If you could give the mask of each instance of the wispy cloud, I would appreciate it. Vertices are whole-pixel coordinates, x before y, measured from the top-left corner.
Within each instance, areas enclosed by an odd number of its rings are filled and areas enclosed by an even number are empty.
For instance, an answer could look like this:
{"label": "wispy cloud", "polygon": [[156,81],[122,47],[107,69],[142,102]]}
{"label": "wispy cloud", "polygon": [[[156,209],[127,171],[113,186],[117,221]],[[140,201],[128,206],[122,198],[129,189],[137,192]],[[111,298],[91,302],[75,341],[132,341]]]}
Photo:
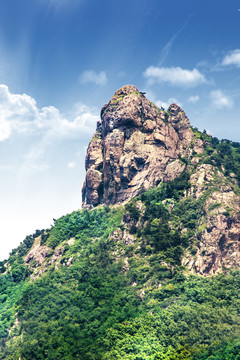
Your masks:
{"label": "wispy cloud", "polygon": [[76,163],[73,161],[72,161],[68,163],[67,167],[71,169],[71,168],[75,168],[76,167]]}
{"label": "wispy cloud", "polygon": [[84,0],[48,0],[49,2],[49,6],[54,8],[56,11],[64,9],[67,7],[68,8],[73,8],[73,7],[82,3],[86,1]]}
{"label": "wispy cloud", "polygon": [[218,90],[211,91],[210,96],[212,102],[212,106],[213,106],[219,109],[224,108],[231,108],[233,105],[233,100],[228,96],[223,93],[222,90],[218,89]]}
{"label": "wispy cloud", "polygon": [[194,68],[193,70],[183,69],[180,67],[168,67],[170,68],[150,66],[145,71],[143,75],[147,78],[150,84],[156,83],[160,83],[165,82],[175,86],[194,87],[198,85],[204,83],[208,83],[204,75],[200,73],[198,69]]}
{"label": "wispy cloud", "polygon": [[33,145],[29,150],[23,157],[21,163],[18,168],[18,180],[24,179],[25,176],[30,174],[43,172],[49,168],[49,164],[48,164],[46,159],[44,159],[44,155],[46,147],[46,143],[44,140],[40,139],[40,141]]}
{"label": "wispy cloud", "polygon": [[198,102],[200,98],[199,95],[193,95],[189,97],[188,100],[189,102],[194,103]]}
{"label": "wispy cloud", "polygon": [[96,123],[99,119],[98,115],[85,105],[83,104],[75,104],[73,113],[70,119],[63,115],[57,108],[53,106],[38,108],[35,99],[28,95],[24,94],[12,94],[9,90],[7,86],[2,84],[0,87],[0,141],[6,140],[14,134],[19,134],[30,135],[37,134],[41,137],[50,139],[59,138],[68,138],[80,136],[84,133],[90,133],[94,131]]}
{"label": "wispy cloud", "polygon": [[160,60],[158,65],[160,66],[164,63],[167,58],[176,39],[181,33],[187,25],[189,22],[189,20],[187,20],[181,28],[174,34],[163,48],[162,48],[160,56]]}
{"label": "wispy cloud", "polygon": [[95,70],[87,70],[83,72],[80,77],[80,82],[83,84],[89,83],[93,83],[97,85],[105,85],[107,82],[107,77],[105,72],[104,71],[100,71],[98,74]]}
{"label": "wispy cloud", "polygon": [[231,51],[223,58],[222,63],[221,65],[226,66],[232,65],[238,67],[240,67],[240,49],[236,49]]}

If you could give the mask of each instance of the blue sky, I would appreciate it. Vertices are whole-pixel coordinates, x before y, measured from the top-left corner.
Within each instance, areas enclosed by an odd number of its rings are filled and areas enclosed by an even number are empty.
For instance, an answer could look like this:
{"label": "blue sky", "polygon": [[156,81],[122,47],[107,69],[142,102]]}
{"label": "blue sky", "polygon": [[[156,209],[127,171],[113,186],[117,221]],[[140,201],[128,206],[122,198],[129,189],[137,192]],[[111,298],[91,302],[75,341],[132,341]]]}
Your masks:
{"label": "blue sky", "polygon": [[81,207],[81,189],[84,176],[84,159],[87,145],[95,129],[101,108],[118,88],[126,84],[136,85],[140,91],[146,91],[147,97],[158,105],[166,108],[170,102],[176,102],[185,110],[193,126],[209,131],[214,136],[240,141],[240,40],[240,0],[223,1],[159,0],[53,0],[9,0],[0,2],[0,200],[0,259],[6,258],[10,250],[36,229],[50,227],[53,219]]}

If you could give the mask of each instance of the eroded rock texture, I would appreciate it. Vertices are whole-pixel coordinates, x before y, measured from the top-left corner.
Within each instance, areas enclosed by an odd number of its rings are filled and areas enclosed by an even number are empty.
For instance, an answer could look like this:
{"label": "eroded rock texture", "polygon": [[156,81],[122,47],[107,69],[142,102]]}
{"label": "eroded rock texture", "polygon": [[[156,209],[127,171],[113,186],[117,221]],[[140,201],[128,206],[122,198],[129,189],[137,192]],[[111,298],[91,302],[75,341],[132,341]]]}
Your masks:
{"label": "eroded rock texture", "polygon": [[[157,185],[162,181],[170,180],[185,169],[185,163],[178,158],[187,158],[190,151],[190,146],[193,140],[193,135],[188,118],[182,109],[177,104],[171,104],[168,111],[161,110],[152,103],[134,86],[128,85],[119,89],[101,111],[101,122],[97,124],[97,129],[88,147],[86,158],[86,177],[82,192],[83,207],[90,208],[102,204],[114,204],[122,202],[137,195],[144,189],[148,189]],[[202,152],[201,144],[194,151]]]}
{"label": "eroded rock texture", "polygon": [[209,164],[203,164],[192,174],[190,179],[191,185],[191,197],[198,199],[202,199],[203,207],[203,213],[199,221],[199,228],[196,235],[196,254],[193,256],[188,252],[183,260],[183,265],[186,265],[192,272],[199,273],[203,275],[212,275],[227,269],[231,269],[235,267],[239,267],[240,261],[240,197],[234,191],[234,187],[233,183],[229,182],[220,171]]}

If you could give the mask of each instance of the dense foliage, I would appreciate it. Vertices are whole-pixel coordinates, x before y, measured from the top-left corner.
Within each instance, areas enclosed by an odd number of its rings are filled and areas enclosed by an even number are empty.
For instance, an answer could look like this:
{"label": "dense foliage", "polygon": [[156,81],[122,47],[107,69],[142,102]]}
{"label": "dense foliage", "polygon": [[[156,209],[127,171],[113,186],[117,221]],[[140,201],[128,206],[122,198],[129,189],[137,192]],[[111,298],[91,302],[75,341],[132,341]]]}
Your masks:
{"label": "dense foliage", "polygon": [[2,340],[8,335],[8,331],[13,325],[15,320],[16,306],[16,302],[22,295],[23,290],[24,286],[24,281],[16,284],[11,274],[5,274],[0,276],[0,333],[0,344],[5,342]]}
{"label": "dense foliage", "polygon": [[[239,354],[239,345],[240,313],[240,274],[237,270],[227,275],[223,274],[213,278],[203,278],[196,276],[185,277],[179,269],[175,274],[167,273],[165,269],[157,268],[159,260],[156,254],[149,257],[147,266],[145,256],[140,256],[139,261],[132,259],[130,272],[126,273],[122,271],[122,263],[115,263],[110,254],[111,242],[100,242],[86,252],[82,260],[70,267],[63,267],[57,272],[52,270],[26,288],[23,296],[18,302],[18,317],[21,322],[24,341],[20,341],[20,336],[15,336],[0,357],[4,359],[79,359],[200,359],[236,359]],[[138,285],[132,286],[132,272],[135,268],[139,274],[149,272],[161,274],[161,287],[148,284],[142,294],[142,286],[152,277],[142,276]]]}

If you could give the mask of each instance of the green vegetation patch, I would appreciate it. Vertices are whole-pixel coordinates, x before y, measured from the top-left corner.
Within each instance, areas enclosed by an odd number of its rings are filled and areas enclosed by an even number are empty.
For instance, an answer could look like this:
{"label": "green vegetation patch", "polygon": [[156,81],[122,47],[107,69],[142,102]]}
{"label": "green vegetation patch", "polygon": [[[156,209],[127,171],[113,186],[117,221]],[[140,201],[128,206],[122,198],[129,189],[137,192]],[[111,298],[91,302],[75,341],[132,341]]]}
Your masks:
{"label": "green vegetation patch", "polygon": [[111,208],[107,206],[105,207],[99,207],[90,211],[86,210],[80,210],[64,216],[57,220],[55,220],[55,224],[49,232],[49,236],[46,243],[50,247],[54,248],[62,242],[71,238],[76,238],[78,242],[82,241],[85,244],[90,241],[90,242],[95,238],[106,237],[120,224],[122,217],[122,211],[121,207],[109,209]]}

